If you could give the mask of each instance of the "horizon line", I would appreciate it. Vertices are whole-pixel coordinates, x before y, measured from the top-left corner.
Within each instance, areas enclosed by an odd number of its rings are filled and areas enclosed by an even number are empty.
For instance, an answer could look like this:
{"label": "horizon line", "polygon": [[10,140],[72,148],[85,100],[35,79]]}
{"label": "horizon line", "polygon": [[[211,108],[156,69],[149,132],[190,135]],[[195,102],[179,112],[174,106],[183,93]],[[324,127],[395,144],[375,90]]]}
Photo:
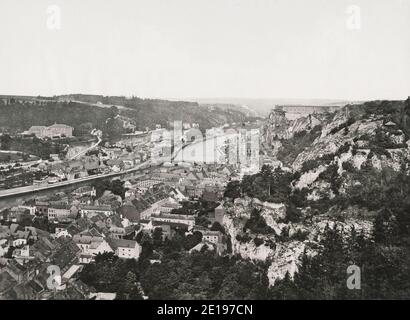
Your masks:
{"label": "horizon line", "polygon": [[378,97],[364,98],[347,98],[311,97],[265,97],[223,96],[200,97],[190,96],[181,97],[157,96],[141,96],[134,94],[127,95],[125,94],[113,94],[91,93],[64,93],[60,94],[46,94],[48,95],[40,94],[0,94],[0,97],[20,97],[44,97],[49,98],[65,96],[76,95],[102,96],[105,97],[121,97],[130,98],[134,97],[142,99],[153,100],[185,101],[190,102],[204,100],[248,100],[252,101],[271,100],[294,100],[298,101],[309,100],[320,100],[334,102],[363,102],[370,101],[393,100],[399,101],[407,99],[410,95],[406,96],[400,98],[394,97],[388,97],[382,98]]}

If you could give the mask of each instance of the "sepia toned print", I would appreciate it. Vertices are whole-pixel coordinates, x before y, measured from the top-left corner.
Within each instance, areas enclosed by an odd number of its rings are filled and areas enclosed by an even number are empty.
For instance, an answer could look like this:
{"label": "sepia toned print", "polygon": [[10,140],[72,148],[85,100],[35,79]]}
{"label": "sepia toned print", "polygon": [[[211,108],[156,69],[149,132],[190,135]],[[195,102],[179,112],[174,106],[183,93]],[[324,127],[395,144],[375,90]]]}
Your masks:
{"label": "sepia toned print", "polygon": [[[0,300],[141,300],[144,304],[161,299],[151,311],[156,315],[189,318],[199,315],[253,315],[260,312],[256,300],[337,300],[410,299],[410,0],[332,0],[174,0],[100,1],[94,0],[0,1],[0,201]],[[201,305],[183,304],[182,300],[206,301]]]}

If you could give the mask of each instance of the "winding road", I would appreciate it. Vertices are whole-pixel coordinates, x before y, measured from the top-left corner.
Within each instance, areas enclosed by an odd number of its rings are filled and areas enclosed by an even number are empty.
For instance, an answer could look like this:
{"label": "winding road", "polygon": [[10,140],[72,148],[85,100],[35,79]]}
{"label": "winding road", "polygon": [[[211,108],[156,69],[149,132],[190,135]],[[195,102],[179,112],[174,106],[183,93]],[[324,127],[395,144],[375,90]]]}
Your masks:
{"label": "winding road", "polygon": [[98,137],[98,141],[94,144],[88,148],[69,158],[68,160],[72,160],[87,153],[89,151],[95,148],[101,143],[102,139],[101,140],[100,136],[96,136]]}
{"label": "winding road", "polygon": [[[52,184],[42,186],[36,185],[22,187],[4,190],[0,190],[0,199],[12,196],[29,193],[34,193],[40,191],[57,188],[59,187],[66,186],[88,181],[92,181],[98,179],[119,176],[136,171],[148,168],[152,162],[148,161],[140,164],[133,168],[117,172],[113,172],[104,174],[99,174],[81,178],[71,180],[63,181]],[[154,166],[159,166],[163,163],[157,163],[159,164],[154,164]]]}

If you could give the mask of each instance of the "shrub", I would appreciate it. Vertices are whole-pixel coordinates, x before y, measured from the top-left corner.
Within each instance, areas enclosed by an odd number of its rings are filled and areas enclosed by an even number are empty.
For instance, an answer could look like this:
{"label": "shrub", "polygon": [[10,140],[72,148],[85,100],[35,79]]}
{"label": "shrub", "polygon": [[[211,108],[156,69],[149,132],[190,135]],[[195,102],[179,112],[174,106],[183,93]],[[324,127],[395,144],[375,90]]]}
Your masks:
{"label": "shrub", "polygon": [[348,152],[350,148],[350,144],[347,142],[339,148],[335,154],[336,156],[340,157],[340,155],[341,155]]}
{"label": "shrub", "polygon": [[352,155],[355,156],[356,155],[358,150],[358,147],[355,143],[352,147]]}
{"label": "shrub", "polygon": [[236,236],[236,240],[242,243],[247,243],[252,239],[248,234],[244,233],[245,234],[239,234]]}
{"label": "shrub", "polygon": [[300,171],[302,174],[309,171],[314,169],[318,167],[319,165],[319,163],[317,159],[313,159],[315,160],[309,160],[305,161],[302,165],[302,167]]}
{"label": "shrub", "polygon": [[[345,122],[334,128],[330,131],[330,134],[334,134],[338,132],[343,129],[347,128],[355,122],[356,121],[353,117],[351,118],[350,118]],[[348,133],[348,128],[347,131]]]}
{"label": "shrub", "polygon": [[253,240],[255,244],[256,247],[258,247],[264,243],[264,240],[259,238],[254,238],[254,240]]}
{"label": "shrub", "polygon": [[291,203],[287,206],[286,207],[286,214],[285,218],[283,222],[285,223],[294,222],[292,223],[300,222],[302,217],[302,213],[300,209],[299,209],[292,203]]}
{"label": "shrub", "polygon": [[348,172],[354,172],[355,170],[355,169],[354,165],[350,162],[344,162],[342,165],[343,170],[347,171]]}
{"label": "shrub", "polygon": [[299,229],[291,236],[290,237],[291,240],[301,241],[305,241],[307,238],[308,234],[309,233],[305,231],[305,232]]}
{"label": "shrub", "polygon": [[265,219],[261,216],[259,211],[255,209],[254,209],[251,214],[251,215],[250,219],[248,219],[244,227],[245,232],[248,229],[252,231],[253,233],[266,234],[270,234],[274,232],[272,228],[267,225]]}

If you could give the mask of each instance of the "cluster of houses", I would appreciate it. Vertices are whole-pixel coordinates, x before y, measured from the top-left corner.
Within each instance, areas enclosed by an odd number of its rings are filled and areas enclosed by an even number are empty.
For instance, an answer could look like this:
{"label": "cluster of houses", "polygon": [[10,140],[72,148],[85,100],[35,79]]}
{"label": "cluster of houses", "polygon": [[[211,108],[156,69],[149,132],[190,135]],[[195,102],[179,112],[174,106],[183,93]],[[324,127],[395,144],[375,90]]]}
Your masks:
{"label": "cluster of houses", "polygon": [[[214,222],[222,223],[225,209],[220,205],[206,216],[210,223],[208,227],[196,224],[196,214],[179,212],[185,201],[222,201],[224,187],[229,179],[235,176],[233,169],[226,166],[204,166],[180,167],[172,166],[149,170],[130,180],[124,182],[125,194],[123,198],[107,190],[100,198],[92,186],[82,186],[67,194],[63,192],[30,200],[24,204],[2,211],[0,215],[0,298],[23,298],[41,299],[69,292],[69,298],[86,298],[96,293],[79,280],[78,276],[85,265],[93,262],[98,254],[112,253],[122,259],[138,259],[141,253],[141,246],[136,240],[140,232],[151,234],[160,227],[164,238],[172,238],[178,230],[188,235],[200,231],[203,241],[189,251],[200,250],[205,245],[220,254],[226,250],[226,240],[222,232],[209,229]],[[47,267],[51,265],[56,265],[61,269],[62,278],[61,291],[51,292],[47,286]],[[44,220],[48,221],[46,227],[40,225]]]}
{"label": "cluster of houses", "polygon": [[[106,143],[105,145],[97,148],[79,157],[74,157],[83,151],[85,147],[73,146],[68,148],[65,158],[63,154],[49,154],[49,161],[44,161],[10,162],[0,163],[0,189],[16,188],[28,185],[44,186],[62,181],[78,179],[97,174],[104,174],[118,172],[133,168],[138,165],[148,160],[150,156],[150,143],[145,135],[143,138],[130,136],[123,139],[113,144]],[[32,127],[31,134],[35,134],[40,137],[46,137],[45,128],[53,128],[53,135],[58,134],[69,136],[68,132],[64,133],[65,128],[64,125],[55,125],[48,127]],[[62,132],[57,132],[59,127]],[[97,135],[101,134],[93,132]]]}
{"label": "cluster of houses", "polygon": [[140,193],[146,191],[146,189],[161,183],[163,183],[176,188],[187,197],[193,199],[198,199],[206,196],[208,201],[217,201],[221,199],[227,183],[232,179],[239,178],[234,167],[227,165],[221,165],[207,164],[199,165],[189,166],[191,167],[179,166],[163,166],[158,171],[151,173],[145,177],[141,177],[133,184],[131,180],[130,192]]}
{"label": "cluster of houses", "polygon": [[[41,217],[40,211],[47,212],[50,221],[48,231],[32,226],[24,226],[24,221],[14,218],[18,222],[2,221],[0,228],[0,298],[7,299],[47,299],[52,298],[47,280],[50,276],[47,270],[47,266],[58,266],[62,276],[62,280],[57,290],[65,293],[70,292],[69,299],[87,299],[92,290],[78,280],[78,276],[84,265],[92,262],[97,254],[112,253],[122,259],[138,259],[141,252],[141,247],[134,239],[137,228],[132,226],[126,227],[122,224],[122,219],[105,206],[80,206],[77,214],[68,208],[55,203],[42,201],[34,204],[35,212],[34,219]],[[29,209],[25,209],[25,214],[30,216]]]}
{"label": "cluster of houses", "polygon": [[147,159],[147,154],[143,152],[133,153],[135,152],[127,152],[125,149],[113,147],[114,148],[101,148],[97,154],[93,154],[82,156],[81,158],[63,161],[59,161],[58,155],[51,155],[51,158],[56,157],[54,162],[42,163],[28,169],[34,172],[41,171],[45,171],[49,172],[49,176],[40,180],[36,180],[32,183],[35,185],[45,185],[54,183],[65,180],[72,180],[89,176],[90,175],[118,172],[133,168]]}

